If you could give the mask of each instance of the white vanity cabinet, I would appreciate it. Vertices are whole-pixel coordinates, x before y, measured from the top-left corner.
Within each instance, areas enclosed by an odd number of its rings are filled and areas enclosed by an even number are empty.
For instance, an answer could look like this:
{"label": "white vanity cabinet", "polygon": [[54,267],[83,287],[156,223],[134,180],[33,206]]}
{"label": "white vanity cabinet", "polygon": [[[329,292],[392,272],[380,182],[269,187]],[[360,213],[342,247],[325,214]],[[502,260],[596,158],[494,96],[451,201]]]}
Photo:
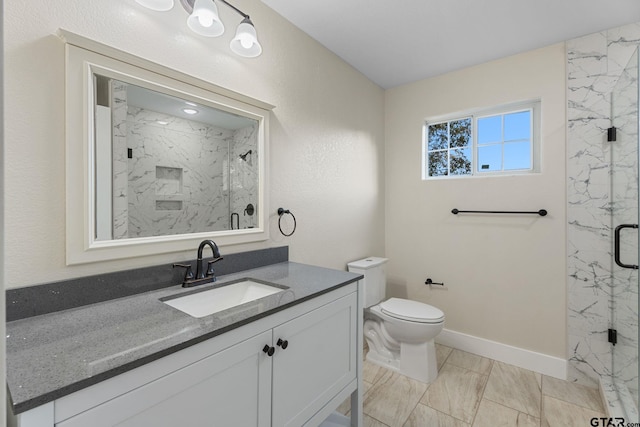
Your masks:
{"label": "white vanity cabinet", "polygon": [[[358,330],[362,320],[359,312],[357,285],[353,283],[248,324],[47,404],[50,410],[44,412],[41,406],[18,417],[18,427],[147,427],[201,426],[284,427],[318,426],[346,398],[352,395],[352,404],[361,399],[361,350]],[[350,425],[361,425],[361,411],[354,411]],[[50,415],[32,417],[39,412]]]}
{"label": "white vanity cabinet", "polygon": [[165,426],[248,426],[269,427],[270,403],[271,362],[259,349],[265,343],[271,343],[271,330],[222,351],[71,418],[55,425],[59,427],[97,427],[118,426],[122,427]]}
{"label": "white vanity cabinet", "polygon": [[273,356],[272,409],[272,425],[280,427],[298,427],[304,425],[321,408],[342,390],[356,379],[357,366],[356,353],[357,297],[354,293],[281,325],[272,330],[276,350]]}

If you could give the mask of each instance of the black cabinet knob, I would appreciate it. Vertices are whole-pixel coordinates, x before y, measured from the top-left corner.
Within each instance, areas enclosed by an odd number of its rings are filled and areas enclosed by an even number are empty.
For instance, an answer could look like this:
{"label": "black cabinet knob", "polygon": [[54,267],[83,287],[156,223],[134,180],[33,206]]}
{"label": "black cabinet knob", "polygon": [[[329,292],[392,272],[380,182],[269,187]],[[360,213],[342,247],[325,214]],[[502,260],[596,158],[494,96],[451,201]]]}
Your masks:
{"label": "black cabinet knob", "polygon": [[274,352],[275,352],[275,348],[268,345],[265,345],[262,351],[266,353],[269,357],[273,356]]}
{"label": "black cabinet knob", "polygon": [[283,350],[287,348],[288,346],[288,341],[286,340],[278,339],[277,343],[275,343],[283,349]]}

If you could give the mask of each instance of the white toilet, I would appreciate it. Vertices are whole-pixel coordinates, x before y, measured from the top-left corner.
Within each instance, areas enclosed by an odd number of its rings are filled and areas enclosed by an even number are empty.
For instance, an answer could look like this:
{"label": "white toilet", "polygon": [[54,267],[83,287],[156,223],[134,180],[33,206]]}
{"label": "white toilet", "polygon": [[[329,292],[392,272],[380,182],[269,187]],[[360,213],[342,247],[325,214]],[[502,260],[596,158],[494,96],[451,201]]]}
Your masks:
{"label": "white toilet", "polygon": [[434,339],[444,327],[444,313],[437,308],[420,302],[397,298],[385,299],[386,287],[385,258],[370,257],[362,260],[352,262],[348,264],[349,271],[363,275],[364,301],[365,312],[364,317],[364,334],[369,348],[367,360],[417,380],[427,383],[434,381],[437,376],[437,364]]}

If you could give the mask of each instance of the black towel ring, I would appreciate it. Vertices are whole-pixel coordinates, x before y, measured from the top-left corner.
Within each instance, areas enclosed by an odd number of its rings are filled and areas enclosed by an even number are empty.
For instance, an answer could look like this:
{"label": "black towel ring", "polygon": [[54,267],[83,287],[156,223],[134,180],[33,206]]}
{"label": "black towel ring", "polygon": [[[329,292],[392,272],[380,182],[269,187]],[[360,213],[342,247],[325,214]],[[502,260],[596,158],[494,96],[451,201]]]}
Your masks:
{"label": "black towel ring", "polygon": [[[288,237],[294,234],[297,225],[295,217],[289,210],[286,210],[282,208],[278,208],[277,212],[279,216],[278,225],[280,231],[284,236]],[[290,214],[293,219],[294,223],[293,230],[288,234],[283,231],[281,225],[281,220],[284,215],[285,214]]]}

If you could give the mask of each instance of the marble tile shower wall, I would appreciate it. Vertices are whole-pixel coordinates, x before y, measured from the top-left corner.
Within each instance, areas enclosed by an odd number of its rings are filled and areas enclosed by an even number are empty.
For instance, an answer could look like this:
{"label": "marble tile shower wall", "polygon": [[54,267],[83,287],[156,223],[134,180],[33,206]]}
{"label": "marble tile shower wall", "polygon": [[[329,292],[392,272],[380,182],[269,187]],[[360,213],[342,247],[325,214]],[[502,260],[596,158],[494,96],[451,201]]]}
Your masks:
{"label": "marble tile shower wall", "polygon": [[[257,181],[258,169],[257,124],[236,130],[229,130],[127,105],[127,84],[114,80],[112,84],[113,170],[113,228],[114,238],[153,236],[171,230],[172,235],[196,231],[227,230],[230,226],[229,203],[232,211],[240,214],[242,228],[257,226],[257,214],[249,215],[244,211],[250,202],[257,209],[258,192]],[[250,150],[252,154],[244,162],[239,156]],[[132,149],[132,159],[128,158],[128,148]]]}
{"label": "marble tile shower wall", "polygon": [[112,100],[112,107],[111,111],[112,121],[112,172],[113,176],[112,187],[113,239],[120,239],[128,237],[128,201],[127,197],[128,187],[128,168],[127,145],[127,108],[128,104],[127,95],[127,84],[116,80],[111,80]]}
{"label": "marble tile shower wall", "polygon": [[[233,131],[215,127],[202,123],[179,118],[129,105],[127,119],[128,147],[132,149],[132,157],[128,163],[128,237],[142,237],[166,234],[166,230],[171,230],[171,234],[183,234],[188,232],[225,230],[229,228],[229,189],[224,185],[229,146],[233,138]],[[158,120],[169,123],[165,125],[157,124]]]}
{"label": "marble tile shower wall", "polygon": [[[638,219],[638,53],[637,50],[618,80],[612,94],[612,109],[613,125],[617,130],[616,142],[611,145],[612,158],[611,187],[612,227],[622,224],[637,223]],[[612,366],[614,378],[624,383],[636,402],[638,397],[638,270],[626,269],[615,266],[612,280],[613,312],[613,323],[617,331],[617,343],[614,349]],[[635,231],[621,233],[621,262],[637,264],[638,254],[638,236]]]}
{"label": "marble tile shower wall", "polygon": [[[259,153],[256,146],[258,128],[257,124],[234,131],[233,142],[231,146],[230,164],[231,190],[233,196],[231,200],[231,211],[239,214],[239,228],[251,228],[257,226],[257,209],[262,208],[257,206],[258,194],[258,178]],[[255,210],[253,214],[249,215],[247,208],[249,204],[253,205]],[[245,156],[244,160],[239,156],[245,154],[251,150],[251,155]]]}
{"label": "marble tile shower wall", "polygon": [[[607,330],[611,323],[612,255],[612,223],[611,148],[606,139],[607,128],[611,126],[611,94],[625,67],[640,42],[640,22],[567,41],[567,95],[568,99],[567,118],[567,145],[568,289],[569,380],[595,386],[599,378],[613,375],[611,346],[607,340]],[[619,312],[617,323],[637,323],[637,313],[629,310]],[[630,286],[638,277],[626,274],[627,285],[621,285],[630,292],[627,298],[637,300],[637,286]],[[638,375],[629,373],[617,372],[624,375]],[[626,320],[619,316],[630,316]]]}

